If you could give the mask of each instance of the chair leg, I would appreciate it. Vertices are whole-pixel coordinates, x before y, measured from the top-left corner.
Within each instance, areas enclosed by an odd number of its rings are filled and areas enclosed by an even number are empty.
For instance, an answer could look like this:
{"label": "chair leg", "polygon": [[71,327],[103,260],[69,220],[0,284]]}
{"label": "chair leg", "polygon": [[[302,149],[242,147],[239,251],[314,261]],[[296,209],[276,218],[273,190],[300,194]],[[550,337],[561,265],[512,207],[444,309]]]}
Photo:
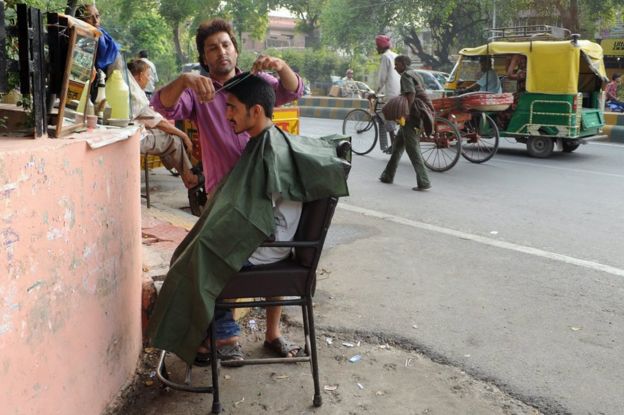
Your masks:
{"label": "chair leg", "polygon": [[148,156],[148,154],[145,154],[144,157],[144,172],[145,178],[146,198],[146,204],[147,208],[151,208],[150,199],[149,178]]}
{"label": "chair leg", "polygon": [[219,394],[219,362],[216,360],[218,359],[216,341],[216,329],[213,321],[210,326],[210,345],[211,367],[212,377],[213,395],[212,414],[219,414],[222,408],[221,406]]}
{"label": "chair leg", "polygon": [[302,308],[303,325],[304,331],[305,347],[305,351],[307,356],[310,356],[310,342],[309,325],[307,309],[306,304],[302,304],[301,308]]}
{"label": "chair leg", "polygon": [[315,327],[313,313],[313,309],[312,298],[308,297],[305,305],[307,309],[308,318],[309,322],[311,355],[310,355],[314,385],[315,392],[313,402],[314,407],[320,407],[322,404],[322,398],[320,393],[320,389],[319,370],[318,366],[316,342]]}

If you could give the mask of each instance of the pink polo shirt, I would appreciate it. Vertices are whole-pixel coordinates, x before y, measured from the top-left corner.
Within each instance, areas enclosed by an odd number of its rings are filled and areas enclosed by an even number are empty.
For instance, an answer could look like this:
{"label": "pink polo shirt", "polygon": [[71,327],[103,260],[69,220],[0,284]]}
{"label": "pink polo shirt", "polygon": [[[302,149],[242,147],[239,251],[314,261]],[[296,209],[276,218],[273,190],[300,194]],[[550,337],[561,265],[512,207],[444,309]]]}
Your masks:
{"label": "pink polo shirt", "polygon": [[[226,95],[225,91],[218,93],[212,101],[207,103],[201,103],[192,89],[186,89],[181,95],[177,103],[171,108],[164,107],[160,100],[160,91],[156,92],[152,98],[151,103],[156,111],[168,119],[182,120],[187,119],[192,120],[198,128],[206,191],[211,192],[218,184],[232,169],[240,157],[249,139],[248,133],[235,134],[230,124],[226,118]],[[259,75],[275,88],[276,96],[276,106],[290,102],[302,96],[304,87],[300,77],[297,89],[294,93],[286,90],[275,77],[265,73],[260,73]],[[215,91],[223,86],[219,83],[213,80]]]}

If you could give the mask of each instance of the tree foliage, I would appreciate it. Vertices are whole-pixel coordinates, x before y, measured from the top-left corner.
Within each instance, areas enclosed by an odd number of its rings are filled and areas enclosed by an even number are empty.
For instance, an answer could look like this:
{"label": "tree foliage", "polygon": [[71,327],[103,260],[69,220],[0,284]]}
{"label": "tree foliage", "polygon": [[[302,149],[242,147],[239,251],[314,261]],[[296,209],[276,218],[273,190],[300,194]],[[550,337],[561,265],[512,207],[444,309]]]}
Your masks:
{"label": "tree foliage", "polygon": [[[413,54],[417,55],[426,66],[437,68],[448,69],[452,64],[449,58],[456,48],[465,42],[473,46],[485,40],[485,30],[491,20],[489,4],[481,0],[426,0],[410,0],[403,3],[405,6],[395,21],[404,42]],[[423,31],[429,31],[431,38],[432,49],[427,49],[423,43],[422,35]]]}
{"label": "tree foliage", "polygon": [[384,33],[386,29],[393,21],[398,8],[391,4],[386,5],[369,0],[328,0],[320,18],[321,25],[322,41],[325,45],[343,50],[350,54],[366,53],[372,50],[374,46],[374,36],[380,33]]}
{"label": "tree foliage", "polygon": [[320,39],[319,32],[321,15],[328,1],[329,0],[283,0],[278,1],[277,5],[288,9],[298,20],[296,27],[297,31],[307,36],[307,45],[316,49],[320,47]]}
{"label": "tree foliage", "polygon": [[[330,45],[361,53],[373,49],[375,35],[392,32],[395,43],[399,40],[426,65],[437,68],[450,66],[449,57],[451,51],[460,39],[483,39],[478,29],[487,23],[489,16],[482,0],[408,0],[398,1],[386,0],[380,3],[372,0],[329,0],[321,19],[323,41]],[[422,35],[431,36],[433,48],[427,48]]]}
{"label": "tree foliage", "polygon": [[[500,7],[512,16],[530,9],[530,14],[535,18],[540,18],[545,24],[556,25],[567,28],[573,33],[579,33],[587,38],[591,38],[596,30],[607,27],[612,24],[617,10],[621,11],[624,5],[624,0],[520,0],[516,2],[503,3]],[[507,20],[513,22],[513,18]]]}

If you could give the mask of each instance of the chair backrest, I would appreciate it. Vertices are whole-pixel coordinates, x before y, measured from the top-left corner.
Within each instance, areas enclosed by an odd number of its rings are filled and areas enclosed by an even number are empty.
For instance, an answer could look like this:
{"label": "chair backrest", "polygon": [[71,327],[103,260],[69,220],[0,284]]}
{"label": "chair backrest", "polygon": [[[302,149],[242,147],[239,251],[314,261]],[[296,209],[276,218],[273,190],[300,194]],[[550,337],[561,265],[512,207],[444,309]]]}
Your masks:
{"label": "chair backrest", "polygon": [[294,241],[314,241],[318,244],[314,247],[300,247],[296,248],[296,257],[300,264],[307,267],[316,268],[319,260],[327,232],[331,222],[337,203],[337,198],[331,197],[326,198],[304,203],[298,229],[295,235]]}

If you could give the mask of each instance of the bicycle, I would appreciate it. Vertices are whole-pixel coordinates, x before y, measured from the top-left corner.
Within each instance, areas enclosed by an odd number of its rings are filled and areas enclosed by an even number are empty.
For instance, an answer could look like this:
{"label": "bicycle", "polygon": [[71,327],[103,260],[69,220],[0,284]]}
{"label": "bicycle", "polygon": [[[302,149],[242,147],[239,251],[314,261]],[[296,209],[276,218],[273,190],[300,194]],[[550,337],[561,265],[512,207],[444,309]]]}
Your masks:
{"label": "bicycle", "polygon": [[[386,153],[391,153],[391,144],[394,142],[395,132],[386,130],[386,122],[381,114],[381,104],[380,100],[383,96],[377,96],[372,94],[368,96],[369,106],[369,110],[359,109],[351,110],[345,117],[343,121],[342,134],[346,135],[351,137],[351,142],[352,150],[355,154],[364,155],[372,151],[379,138],[380,143],[380,149]],[[390,133],[390,146],[387,142],[383,143],[386,133]]]}

